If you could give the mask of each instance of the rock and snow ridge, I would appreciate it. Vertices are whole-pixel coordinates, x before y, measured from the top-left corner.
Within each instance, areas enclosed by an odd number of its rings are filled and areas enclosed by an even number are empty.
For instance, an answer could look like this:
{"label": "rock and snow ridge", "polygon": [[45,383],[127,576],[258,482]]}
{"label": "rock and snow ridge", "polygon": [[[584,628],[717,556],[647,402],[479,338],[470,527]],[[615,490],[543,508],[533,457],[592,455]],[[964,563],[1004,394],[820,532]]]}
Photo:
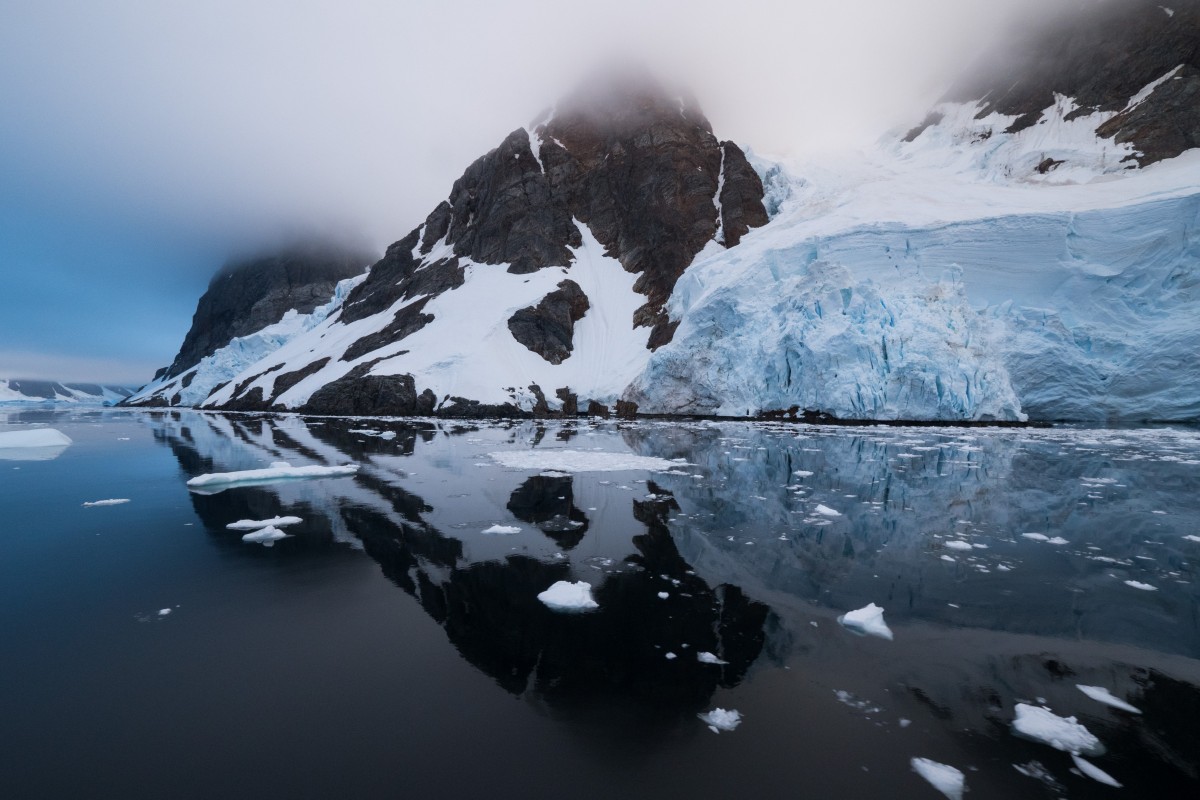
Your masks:
{"label": "rock and snow ridge", "polygon": [[1189,46],[1200,26],[1194,7],[1171,16],[1137,0],[1045,32],[1003,71],[963,82],[917,130],[888,135],[870,152],[777,165],[717,139],[696,107],[632,84],[592,87],[541,124],[518,130],[468,168],[443,203],[313,321],[271,340],[269,355],[239,342],[212,355],[217,363],[171,398],[207,408],[346,414],[515,415],[619,411],[744,417],[806,410],[848,419],[969,421],[1072,420],[1103,422],[1200,419],[1200,370],[1191,354],[1200,350],[1200,170],[1200,102],[1200,65]]}
{"label": "rock and snow ridge", "polygon": [[119,385],[15,379],[0,379],[0,406],[8,404],[65,404],[102,405],[111,406],[119,403],[132,394],[132,388]]}

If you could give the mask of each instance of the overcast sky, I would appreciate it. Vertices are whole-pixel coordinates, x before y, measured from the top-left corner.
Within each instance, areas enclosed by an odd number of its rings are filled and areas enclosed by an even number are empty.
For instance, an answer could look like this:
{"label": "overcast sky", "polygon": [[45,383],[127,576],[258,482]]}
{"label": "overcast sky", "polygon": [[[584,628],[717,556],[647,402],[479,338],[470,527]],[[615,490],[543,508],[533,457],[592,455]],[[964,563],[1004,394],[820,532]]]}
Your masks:
{"label": "overcast sky", "polygon": [[600,59],[639,58],[665,80],[690,87],[720,136],[780,156],[869,143],[890,127],[913,123],[1006,24],[1048,0],[859,0],[855,3],[742,0],[633,1],[445,0],[438,2],[304,2],[300,0],[207,0],[203,3],[9,0],[0,23],[0,376],[143,382],[174,357],[207,280],[231,252],[291,225],[360,238],[380,251],[420,222],[470,162],[549,106]]}

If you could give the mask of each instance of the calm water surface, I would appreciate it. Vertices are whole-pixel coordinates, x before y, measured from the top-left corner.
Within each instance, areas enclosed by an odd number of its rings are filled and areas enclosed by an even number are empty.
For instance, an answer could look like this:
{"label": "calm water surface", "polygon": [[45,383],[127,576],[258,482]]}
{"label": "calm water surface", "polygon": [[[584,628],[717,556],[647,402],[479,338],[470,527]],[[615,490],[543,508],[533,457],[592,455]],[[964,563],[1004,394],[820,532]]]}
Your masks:
{"label": "calm water surface", "polygon": [[[942,795],[911,770],[910,758],[926,757],[964,771],[970,798],[1200,797],[1200,540],[1200,488],[1200,433],[1190,429],[1042,430],[835,428],[733,423],[479,423],[320,419],[108,411],[0,411],[0,432],[48,424],[75,441],[42,461],[0,457],[0,671],[0,797],[15,798],[459,797],[932,798]],[[1018,702],[1041,703],[1084,724],[1107,748],[1091,761],[1126,786],[1119,792],[1080,775],[1065,752],[1014,735],[1011,725]],[[659,471],[565,472],[501,467],[491,453],[533,449],[649,455],[675,462]],[[266,466],[360,463],[357,476],[194,492],[185,483],[197,474]],[[552,613],[536,597],[557,580],[588,581],[601,608],[589,614]],[[271,548],[243,542],[227,523],[279,515],[304,519]],[[837,617],[870,603],[883,606],[894,640],[855,635]],[[696,715],[718,707],[742,712],[738,729],[715,735]],[[1075,685],[1102,686],[1145,712],[1135,716],[1089,699]],[[83,502],[128,497],[126,504],[87,508]],[[520,528],[512,536],[481,533],[496,524]],[[696,653],[713,652],[724,664],[702,663]]]}

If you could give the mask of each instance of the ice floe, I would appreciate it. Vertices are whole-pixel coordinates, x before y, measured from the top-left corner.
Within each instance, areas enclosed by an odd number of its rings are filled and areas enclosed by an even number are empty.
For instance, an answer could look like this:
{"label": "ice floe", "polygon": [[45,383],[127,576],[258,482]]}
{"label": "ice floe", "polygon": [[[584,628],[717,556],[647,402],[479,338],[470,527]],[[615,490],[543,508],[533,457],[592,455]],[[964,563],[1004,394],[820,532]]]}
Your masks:
{"label": "ice floe", "polygon": [[490,457],[502,466],[520,469],[551,470],[567,473],[645,470],[661,471],[670,470],[680,466],[680,462],[660,458],[641,456],[634,454],[596,451],[556,450],[514,450],[489,453]]}
{"label": "ice floe", "polygon": [[507,526],[498,524],[494,524],[480,532],[484,534],[509,535],[519,533],[522,528],[515,526]]}
{"label": "ice floe", "polygon": [[816,514],[829,517],[837,517],[841,516],[841,512],[826,506],[822,504],[818,504],[814,510]]}
{"label": "ice floe", "polygon": [[253,531],[273,526],[277,528],[301,523],[303,519],[293,516],[277,516],[272,518],[264,520],[252,520],[246,519],[227,524],[225,528],[233,530]]}
{"label": "ice floe", "polygon": [[705,651],[701,651],[696,654],[698,662],[719,665],[724,665],[728,663],[727,661],[721,659],[713,653]]}
{"label": "ice floe", "polygon": [[1144,591],[1158,591],[1157,587],[1149,584],[1133,580],[1125,580],[1124,583],[1130,587]]}
{"label": "ice floe", "polygon": [[592,598],[592,588],[587,582],[580,582],[558,581],[537,596],[540,601],[552,610],[561,611],[585,611],[599,608],[598,603]]}
{"label": "ice floe", "polygon": [[187,484],[190,489],[202,492],[206,491],[216,492],[239,485],[256,485],[289,480],[352,476],[359,470],[359,465],[327,466],[317,465],[294,467],[287,462],[274,462],[269,468],[222,473],[208,473],[190,479]]}
{"label": "ice floe", "polygon": [[946,548],[965,551],[973,549],[972,545],[968,542],[961,540],[950,540],[943,543]]}
{"label": "ice floe", "polygon": [[871,603],[864,607],[844,614],[838,617],[838,622],[848,629],[862,634],[875,636],[889,640],[893,640],[893,633],[885,622],[883,617],[884,609]]}
{"label": "ice floe", "polygon": [[68,436],[53,428],[36,428],[27,430],[0,432],[0,460],[36,461],[51,460],[58,457],[73,442]]}
{"label": "ice floe", "polygon": [[264,528],[247,533],[241,537],[244,542],[261,544],[266,547],[271,547],[277,541],[290,536],[272,525]]}
{"label": "ice floe", "polygon": [[113,498],[94,501],[90,501],[82,503],[82,507],[98,507],[111,506],[129,503],[131,499],[125,498]]}
{"label": "ice floe", "polygon": [[1143,713],[1139,709],[1116,697],[1107,689],[1103,687],[1080,685],[1075,686],[1087,696],[1097,701],[1118,709],[1122,710],[1135,714],[1139,714]]}
{"label": "ice floe", "polygon": [[947,798],[951,800],[962,800],[965,789],[965,781],[964,774],[956,768],[926,758],[914,757],[910,762],[913,770]]}
{"label": "ice floe", "polygon": [[1122,784],[1107,773],[1076,754],[1072,753],[1072,759],[1076,767],[1086,776],[1106,785],[1116,788],[1122,788]]}
{"label": "ice floe", "polygon": [[698,714],[699,718],[715,733],[734,731],[742,721],[742,714],[736,710],[728,710],[718,707],[706,713]]}
{"label": "ice floe", "polygon": [[1073,717],[1060,717],[1044,707],[1018,703],[1015,708],[1016,716],[1012,724],[1013,730],[1018,734],[1027,738],[1047,744],[1061,751],[1077,754],[1101,755],[1105,750],[1097,737]]}

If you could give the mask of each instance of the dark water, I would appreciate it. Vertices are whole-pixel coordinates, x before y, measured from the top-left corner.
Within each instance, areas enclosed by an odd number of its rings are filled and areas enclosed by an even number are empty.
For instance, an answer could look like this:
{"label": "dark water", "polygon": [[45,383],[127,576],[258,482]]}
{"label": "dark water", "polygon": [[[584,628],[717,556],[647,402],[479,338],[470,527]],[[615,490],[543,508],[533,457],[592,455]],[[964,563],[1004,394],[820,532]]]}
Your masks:
{"label": "dark water", "polygon": [[[927,757],[964,771],[970,798],[1200,797],[1200,541],[1200,473],[1200,432],[1176,429],[1126,431],[827,428],[738,424],[450,424],[245,417],[170,413],[38,411],[0,415],[0,431],[48,423],[75,439],[56,459],[0,462],[0,642],[0,797],[654,797],[942,797],[910,769],[910,758]],[[1024,700],[1079,719],[1108,750],[1091,761],[1126,786],[1119,792],[1076,773],[1068,754],[1012,734],[1015,704]],[[490,453],[527,449],[638,454],[683,462],[663,471],[557,473],[500,467]],[[281,459],[294,465],[358,463],[358,476],[191,493],[184,483],[199,473],[263,467]],[[600,610],[580,616],[551,612],[535,596],[564,578],[592,583]],[[305,519],[272,548],[244,542],[226,523],[281,514]],[[883,607],[895,640],[858,636],[838,624],[837,615],[873,602]],[[714,735],[696,716],[717,706],[744,714],[737,730]],[[1145,713],[1134,716],[1089,699],[1075,684],[1104,686]],[[480,533],[496,523],[522,529],[507,537]],[[84,508],[82,502],[127,497],[127,504]],[[702,650],[728,663],[701,663]]]}

